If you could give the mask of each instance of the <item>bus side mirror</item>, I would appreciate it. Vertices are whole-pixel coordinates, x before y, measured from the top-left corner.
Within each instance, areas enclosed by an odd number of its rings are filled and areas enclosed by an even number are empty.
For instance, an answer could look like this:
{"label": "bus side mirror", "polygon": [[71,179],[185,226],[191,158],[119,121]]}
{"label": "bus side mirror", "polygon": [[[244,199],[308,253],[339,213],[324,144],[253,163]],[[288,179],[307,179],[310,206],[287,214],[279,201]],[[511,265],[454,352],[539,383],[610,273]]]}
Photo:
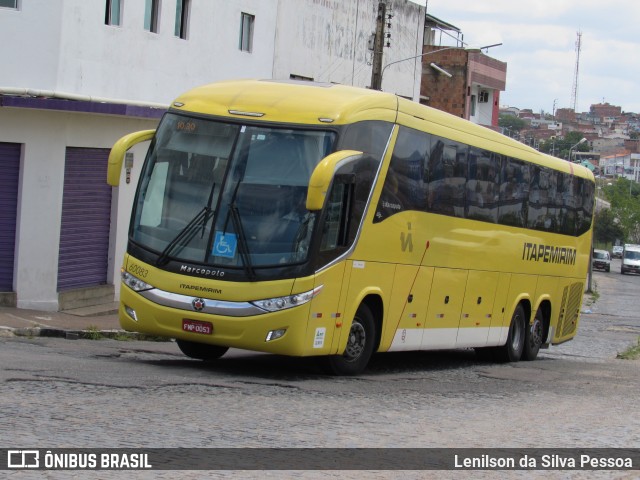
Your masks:
{"label": "bus side mirror", "polygon": [[127,135],[121,138],[115,143],[110,152],[108,159],[107,183],[112,186],[118,186],[120,181],[120,175],[125,154],[130,148],[139,143],[150,140],[155,133],[155,130],[146,130],[142,131],[136,132]]}
{"label": "bus side mirror", "polygon": [[329,155],[320,161],[312,173],[310,178],[306,202],[306,210],[313,211],[322,210],[329,187],[336,171],[341,167],[349,163],[354,162],[362,158],[362,152],[351,150],[342,150]]}

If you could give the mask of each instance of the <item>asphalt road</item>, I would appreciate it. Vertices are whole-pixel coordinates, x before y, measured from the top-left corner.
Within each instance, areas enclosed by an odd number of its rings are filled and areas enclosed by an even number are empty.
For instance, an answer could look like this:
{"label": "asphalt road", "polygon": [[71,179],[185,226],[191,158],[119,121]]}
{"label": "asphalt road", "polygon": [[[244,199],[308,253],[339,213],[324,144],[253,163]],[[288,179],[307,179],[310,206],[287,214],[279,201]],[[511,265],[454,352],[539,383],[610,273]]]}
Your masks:
{"label": "asphalt road", "polygon": [[[585,307],[575,340],[543,352],[537,361],[509,364],[479,362],[471,350],[439,352],[382,354],[375,357],[369,369],[361,376],[336,378],[323,375],[311,360],[233,351],[217,362],[205,363],[185,358],[174,343],[104,340],[71,340],[37,337],[0,338],[0,437],[5,448],[141,448],[286,447],[389,448],[413,447],[500,448],[638,448],[640,444],[640,420],[637,396],[640,373],[640,361],[616,360],[616,354],[635,342],[640,334],[640,276],[621,276],[615,262],[611,272],[594,272],[593,282],[599,296],[595,304]],[[304,478],[462,478],[461,472],[297,472]],[[631,472],[545,472],[500,472],[500,478],[620,478],[638,478]],[[224,478],[229,472],[95,472],[94,478]],[[235,478],[288,478],[292,472],[273,471],[259,472],[235,472]],[[47,472],[46,478],[86,478],[81,472]],[[469,472],[467,478],[495,478],[496,472]],[[42,478],[41,472],[17,472],[16,478]]]}

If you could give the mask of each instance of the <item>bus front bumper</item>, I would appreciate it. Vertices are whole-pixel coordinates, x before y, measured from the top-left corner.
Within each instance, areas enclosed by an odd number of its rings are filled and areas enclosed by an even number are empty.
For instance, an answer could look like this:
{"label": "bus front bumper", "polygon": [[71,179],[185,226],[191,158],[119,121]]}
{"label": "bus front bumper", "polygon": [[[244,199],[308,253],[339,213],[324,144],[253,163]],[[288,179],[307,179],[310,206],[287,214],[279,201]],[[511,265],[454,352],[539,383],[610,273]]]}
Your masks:
{"label": "bus front bumper", "polygon": [[119,321],[123,329],[157,336],[255,351],[295,356],[319,355],[318,351],[313,349],[313,344],[306,345],[307,329],[309,314],[309,303],[284,310],[244,316],[228,316],[180,309],[155,303],[123,285],[120,294]]}

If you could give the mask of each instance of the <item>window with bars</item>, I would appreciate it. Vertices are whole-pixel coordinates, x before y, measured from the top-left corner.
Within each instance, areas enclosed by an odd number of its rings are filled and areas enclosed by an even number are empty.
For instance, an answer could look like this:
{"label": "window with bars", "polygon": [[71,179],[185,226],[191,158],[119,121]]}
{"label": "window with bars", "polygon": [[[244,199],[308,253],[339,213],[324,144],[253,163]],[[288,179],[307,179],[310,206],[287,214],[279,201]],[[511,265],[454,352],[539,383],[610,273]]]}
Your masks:
{"label": "window with bars", "polygon": [[191,0],[177,0],[176,5],[175,33],[175,36],[183,39],[187,39],[188,32],[189,14]]}
{"label": "window with bars", "polygon": [[253,33],[255,20],[255,16],[247,13],[242,13],[241,16],[240,37],[239,40],[239,50],[251,53],[252,51],[253,37]]}
{"label": "window with bars", "polygon": [[122,4],[123,0],[106,0],[105,17],[105,25],[121,26],[122,17]]}
{"label": "window with bars", "polygon": [[145,0],[145,9],[144,26],[145,30],[154,33],[158,33],[159,17],[159,6],[160,0]]}

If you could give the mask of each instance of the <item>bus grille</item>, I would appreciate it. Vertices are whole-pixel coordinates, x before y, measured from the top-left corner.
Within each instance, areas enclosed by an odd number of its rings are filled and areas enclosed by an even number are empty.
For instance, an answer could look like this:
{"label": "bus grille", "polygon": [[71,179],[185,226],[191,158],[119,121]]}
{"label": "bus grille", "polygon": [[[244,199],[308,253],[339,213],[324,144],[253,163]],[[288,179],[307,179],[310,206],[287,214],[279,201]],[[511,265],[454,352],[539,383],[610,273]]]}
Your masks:
{"label": "bus grille", "polygon": [[584,287],[582,283],[575,283],[564,288],[562,299],[562,306],[557,328],[557,336],[561,338],[575,333],[577,326],[581,302],[582,292]]}

